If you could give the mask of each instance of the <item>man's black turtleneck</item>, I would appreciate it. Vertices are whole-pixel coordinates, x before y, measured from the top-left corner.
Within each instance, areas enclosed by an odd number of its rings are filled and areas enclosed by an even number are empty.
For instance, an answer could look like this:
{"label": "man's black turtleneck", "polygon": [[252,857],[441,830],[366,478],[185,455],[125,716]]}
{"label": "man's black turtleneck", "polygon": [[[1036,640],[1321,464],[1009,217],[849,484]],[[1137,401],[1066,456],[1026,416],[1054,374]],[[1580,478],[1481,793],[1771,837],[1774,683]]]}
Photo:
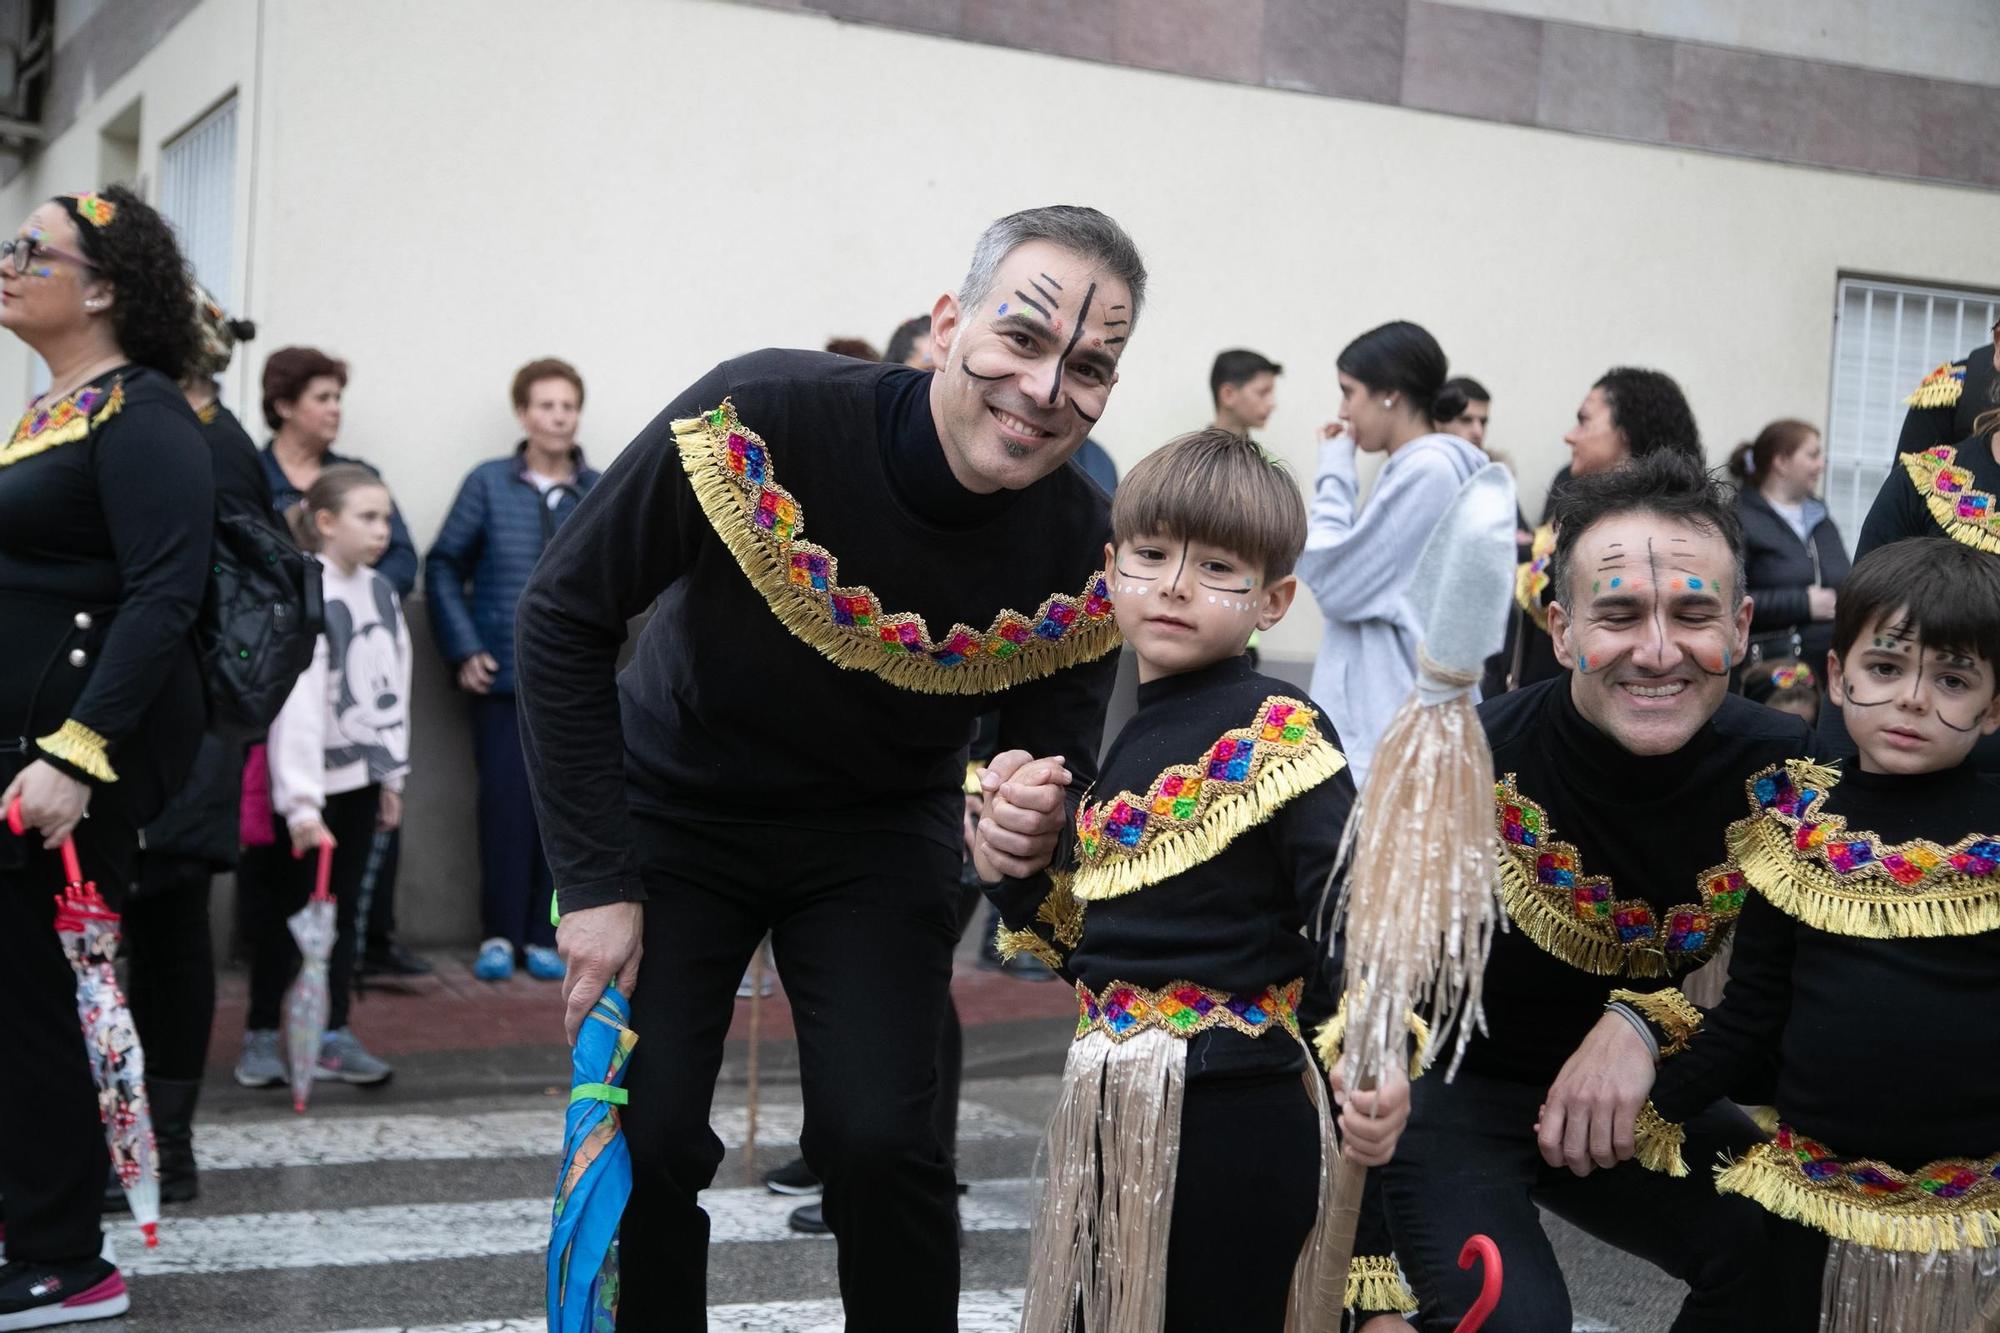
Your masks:
{"label": "man's black turtleneck", "polygon": [[[1480,708],[1500,780],[1512,775],[1519,795],[1543,811],[1539,847],[1514,863],[1535,885],[1526,903],[1509,898],[1510,929],[1496,937],[1486,974],[1484,1002],[1489,1034],[1470,1043],[1464,1067],[1482,1074],[1546,1085],[1599,1019],[1611,989],[1659,990],[1710,956],[1733,922],[1733,912],[1719,914],[1699,948],[1680,952],[1664,947],[1675,929],[1670,908],[1703,902],[1709,872],[1731,870],[1724,834],[1729,823],[1743,816],[1746,778],[1764,767],[1804,753],[1808,730],[1802,721],[1730,695],[1680,750],[1663,756],[1635,756],[1584,718],[1573,701],[1571,676],[1567,675],[1490,700]],[[1651,935],[1622,945],[1609,918],[1585,919],[1576,906],[1577,884],[1564,883],[1561,866],[1538,866],[1557,841],[1575,847],[1580,864],[1571,873],[1587,892],[1591,881],[1608,878],[1607,902],[1643,902],[1652,919]],[[1495,797],[1504,850],[1508,801]],[[1591,937],[1610,941],[1603,949],[1583,947]]]}
{"label": "man's black turtleneck", "polygon": [[[868,670],[842,668],[786,627],[709,520],[692,486],[672,423],[733,403],[744,428],[764,439],[775,482],[794,499],[804,522],[797,536],[834,556],[838,586],[869,588],[883,612],[921,614],[935,640],[961,622],[983,633],[1004,608],[1031,618],[1051,594],[1079,595],[1100,567],[1109,525],[1107,501],[1079,470],[1069,464],[1021,491],[973,496],[951,476],[928,408],[928,373],[814,353],[764,350],[720,365],[682,394],[625,450],[548,547],[523,597],[518,632],[524,739],[562,910],[644,898],[632,859],[627,803],[673,819],[786,824],[847,836],[865,861],[871,832],[902,831],[958,846],[963,755],[977,715],[999,709],[1001,747],[1066,757],[1079,793],[1092,779],[1116,652],[987,694],[928,693],[897,685]],[[615,688],[611,670],[630,617],[654,609]]]}
{"label": "man's black turtleneck", "polygon": [[[1775,1102],[1780,1118],[1844,1158],[1874,1158],[1906,1171],[1949,1157],[1983,1158],[2000,1151],[2000,1036],[1992,1020],[2000,1011],[2000,931],[1932,938],[1873,939],[1822,930],[1789,916],[1761,895],[1753,895],[1744,911],[1723,1002],[1711,1012],[1685,1052],[1665,1060],[1652,1095],[1661,1116],[1676,1122],[1756,1077],[1774,1049],[1780,1054]],[[1947,849],[1972,834],[2000,837],[2000,779],[1967,766],[1921,776],[1872,775],[1851,764],[1832,786],[1821,811],[1842,817],[1848,834],[1873,833],[1886,845],[1923,838]]]}

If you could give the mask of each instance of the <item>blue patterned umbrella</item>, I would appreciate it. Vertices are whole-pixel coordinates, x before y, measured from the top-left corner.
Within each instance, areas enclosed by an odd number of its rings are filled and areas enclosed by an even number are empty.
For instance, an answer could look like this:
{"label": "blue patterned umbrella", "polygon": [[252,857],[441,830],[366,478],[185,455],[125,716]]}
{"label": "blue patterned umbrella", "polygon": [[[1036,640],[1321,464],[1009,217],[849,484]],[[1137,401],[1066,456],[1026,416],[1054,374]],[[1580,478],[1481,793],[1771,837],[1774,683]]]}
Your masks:
{"label": "blue patterned umbrella", "polygon": [[638,1035],[629,1028],[629,1004],[616,990],[606,990],[583,1023],[573,1050],[572,1094],[566,1117],[564,1158],[554,1197],[548,1263],[547,1304],[549,1333],[610,1333],[615,1326],[618,1298],[618,1231],[632,1184],[630,1153],[622,1134],[620,1110],[628,1096],[620,1084]]}

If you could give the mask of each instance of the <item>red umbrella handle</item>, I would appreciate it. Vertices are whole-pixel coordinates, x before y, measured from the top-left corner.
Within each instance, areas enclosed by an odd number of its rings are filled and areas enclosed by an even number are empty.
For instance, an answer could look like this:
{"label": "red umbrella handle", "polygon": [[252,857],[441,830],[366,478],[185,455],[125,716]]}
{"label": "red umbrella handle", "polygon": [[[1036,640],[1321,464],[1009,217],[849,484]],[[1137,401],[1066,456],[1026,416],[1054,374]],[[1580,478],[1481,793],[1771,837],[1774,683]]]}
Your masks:
{"label": "red umbrella handle", "polygon": [[[83,877],[73,839],[67,836],[60,845],[60,853],[69,884],[74,887],[82,887]],[[6,816],[8,829],[17,836],[25,836],[28,831],[22,814],[20,801],[17,796],[9,805]]]}
{"label": "red umbrella handle", "polygon": [[1503,1269],[1500,1253],[1495,1242],[1483,1234],[1476,1234],[1469,1238],[1462,1248],[1458,1262],[1460,1269],[1469,1269],[1477,1262],[1483,1260],[1482,1283],[1480,1295],[1453,1333],[1476,1333],[1497,1306],[1503,1283]]}
{"label": "red umbrella handle", "polygon": [[[330,875],[332,858],[335,848],[331,842],[323,841],[317,846],[317,861],[315,871],[315,886],[311,901],[330,901]],[[294,859],[300,859],[302,853],[295,848],[293,852]]]}

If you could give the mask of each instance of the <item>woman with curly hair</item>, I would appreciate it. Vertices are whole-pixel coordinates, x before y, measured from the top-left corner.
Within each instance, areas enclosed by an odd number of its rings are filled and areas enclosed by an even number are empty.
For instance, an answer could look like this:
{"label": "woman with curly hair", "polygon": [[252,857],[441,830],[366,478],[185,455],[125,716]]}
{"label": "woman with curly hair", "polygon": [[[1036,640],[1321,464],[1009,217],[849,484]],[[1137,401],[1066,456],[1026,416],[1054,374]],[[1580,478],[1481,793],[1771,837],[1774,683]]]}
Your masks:
{"label": "woman with curly hair", "polygon": [[[1551,485],[1544,514],[1553,513],[1558,495],[1569,479],[1618,469],[1633,460],[1663,451],[1682,453],[1702,465],[1704,458],[1695,418],[1677,382],[1663,371],[1615,366],[1597,380],[1579,406],[1574,426],[1563,436],[1572,458]],[[1528,560],[1517,569],[1516,614],[1511,618],[1502,654],[1490,660],[1481,691],[1488,697],[1562,674],[1546,626],[1547,568],[1556,543],[1553,524],[1545,521],[1533,536]]]}
{"label": "woman with curly hair", "polygon": [[187,271],[168,224],[131,191],[116,187],[44,202],[0,248],[0,323],[43,357],[52,379],[0,449],[0,617],[8,647],[0,656],[0,806],[18,806],[27,837],[0,836],[0,1152],[0,1195],[6,1200],[7,1262],[0,1269],[0,1329],[111,1318],[129,1307],[120,1273],[100,1256],[99,1202],[109,1162],[74,1002],[75,980],[53,927],[53,898],[66,879],[55,849],[73,835],[85,874],[116,907],[136,868],[140,831],[184,779],[204,729],[205,710],[192,629],[205,592],[215,496],[208,448],[179,386],[196,348]]}

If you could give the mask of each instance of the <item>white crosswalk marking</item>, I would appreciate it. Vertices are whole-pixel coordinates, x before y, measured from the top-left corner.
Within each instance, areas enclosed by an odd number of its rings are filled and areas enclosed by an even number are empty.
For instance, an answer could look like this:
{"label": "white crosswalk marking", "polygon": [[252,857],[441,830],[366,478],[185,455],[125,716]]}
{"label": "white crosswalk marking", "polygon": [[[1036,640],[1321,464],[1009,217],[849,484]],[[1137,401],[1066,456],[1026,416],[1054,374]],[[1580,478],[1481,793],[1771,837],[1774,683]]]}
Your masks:
{"label": "white crosswalk marking", "polygon": [[[351,1165],[404,1161],[475,1159],[546,1156],[553,1162],[561,1150],[562,1120],[560,1108],[552,1104],[549,1110],[495,1112],[458,1115],[319,1116],[237,1124],[197,1125],[196,1151],[203,1171]],[[959,1135],[961,1142],[1035,1136],[1040,1130],[985,1106],[967,1102],[961,1109]],[[762,1107],[758,1127],[759,1148],[795,1145],[803,1123],[803,1109],[794,1103]],[[718,1109],[711,1124],[727,1150],[741,1149],[747,1138],[747,1114],[741,1107]]]}
{"label": "white crosswalk marking", "polygon": [[[842,1309],[838,1300],[810,1300],[721,1305],[709,1307],[709,1333],[817,1333],[843,1329]],[[1013,1333],[1018,1327],[1024,1291],[1016,1289],[962,1294],[958,1314],[958,1333]],[[414,1328],[354,1329],[343,1333],[543,1333],[547,1325],[543,1316]]]}
{"label": "white crosswalk marking", "polygon": [[[147,1250],[133,1223],[113,1226],[122,1269],[129,1277],[368,1265],[508,1255],[543,1251],[548,1240],[550,1203],[546,1197],[465,1203],[389,1205],[311,1212],[237,1214],[212,1217],[171,1217],[161,1225],[159,1247]],[[700,1200],[711,1217],[711,1243],[826,1242],[789,1229],[786,1219],[799,1202],[754,1187],[705,1191]],[[1025,1231],[1030,1224],[1028,1180],[977,1181],[959,1202],[963,1228],[968,1232]]]}

